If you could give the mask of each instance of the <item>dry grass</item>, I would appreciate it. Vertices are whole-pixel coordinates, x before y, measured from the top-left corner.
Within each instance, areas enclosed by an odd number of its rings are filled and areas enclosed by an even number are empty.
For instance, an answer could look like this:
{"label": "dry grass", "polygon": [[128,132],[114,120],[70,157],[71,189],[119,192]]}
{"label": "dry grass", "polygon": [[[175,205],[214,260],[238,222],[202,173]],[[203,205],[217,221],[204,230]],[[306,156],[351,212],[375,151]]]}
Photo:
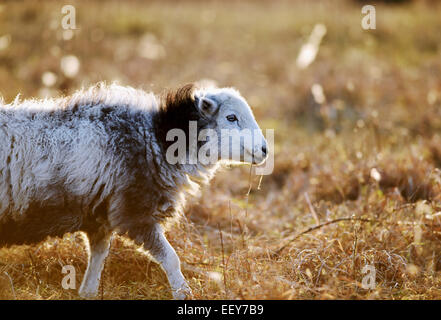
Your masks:
{"label": "dry grass", "polygon": [[[441,220],[437,214],[441,209],[441,130],[441,33],[441,6],[429,6],[420,1],[400,6],[377,6],[377,31],[363,31],[360,27],[360,5],[347,1],[303,1],[151,2],[132,1],[118,2],[85,1],[76,3],[79,29],[71,40],[62,40],[62,29],[56,26],[63,3],[55,1],[18,3],[8,1],[0,6],[0,35],[10,35],[10,46],[0,51],[0,92],[8,102],[20,91],[24,97],[73,92],[76,88],[101,80],[114,80],[156,91],[190,81],[212,79],[220,85],[235,85],[249,100],[262,127],[276,129],[275,172],[263,178],[261,190],[257,190],[258,178],[253,176],[253,188],[247,202],[248,168],[229,169],[219,174],[187,208],[185,219],[167,234],[183,263],[183,270],[197,299],[441,299]],[[79,299],[75,291],[61,289],[62,266],[69,263],[77,267],[77,286],[86,267],[86,256],[80,236],[68,235],[64,240],[52,239],[37,245],[0,249],[0,299]],[[133,247],[116,237],[105,266],[102,293],[104,299],[171,299],[164,273]],[[296,55],[316,23],[322,23],[328,28],[316,61],[304,71],[296,67]],[[155,60],[141,57],[137,49],[142,36],[154,34],[164,55]],[[81,63],[80,73],[73,79],[65,77],[60,69],[60,58],[68,54],[76,55]],[[376,266],[376,289],[362,289],[363,268],[367,263]],[[324,104],[315,103],[310,88],[315,83],[322,85],[326,99]],[[40,78],[47,70],[58,76],[52,88],[44,88]],[[366,219],[331,223],[298,236],[303,230],[341,218]]]}

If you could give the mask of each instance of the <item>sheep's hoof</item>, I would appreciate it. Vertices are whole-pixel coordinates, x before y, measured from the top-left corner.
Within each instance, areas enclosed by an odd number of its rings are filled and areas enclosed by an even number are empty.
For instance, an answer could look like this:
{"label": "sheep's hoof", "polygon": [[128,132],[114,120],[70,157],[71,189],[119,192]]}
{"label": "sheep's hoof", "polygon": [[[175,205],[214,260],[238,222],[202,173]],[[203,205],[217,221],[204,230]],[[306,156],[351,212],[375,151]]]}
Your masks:
{"label": "sheep's hoof", "polygon": [[174,300],[187,300],[192,299],[193,295],[192,296],[192,291],[188,285],[186,284],[185,283],[182,287],[176,290],[173,290],[173,296]]}
{"label": "sheep's hoof", "polygon": [[90,299],[88,300],[95,299],[97,295],[97,293],[96,291],[85,288],[80,288],[79,292],[78,293],[81,298],[86,299]]}

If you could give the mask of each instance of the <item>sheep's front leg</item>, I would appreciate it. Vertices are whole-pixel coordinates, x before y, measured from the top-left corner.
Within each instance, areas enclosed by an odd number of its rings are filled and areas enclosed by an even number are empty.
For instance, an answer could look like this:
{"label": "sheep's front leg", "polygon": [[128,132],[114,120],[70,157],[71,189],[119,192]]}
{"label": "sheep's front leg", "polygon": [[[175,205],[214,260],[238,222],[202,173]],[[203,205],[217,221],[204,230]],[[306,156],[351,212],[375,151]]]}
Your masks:
{"label": "sheep's front leg", "polygon": [[98,292],[100,281],[101,273],[103,269],[104,265],[104,261],[108,254],[110,245],[111,235],[110,233],[104,233],[100,232],[92,235],[88,235],[89,241],[89,257],[88,266],[81,285],[79,291],[79,295],[84,298],[92,298],[96,296]]}
{"label": "sheep's front leg", "polygon": [[144,247],[158,263],[159,263],[166,274],[171,287],[174,299],[179,300],[190,298],[192,294],[191,290],[186,281],[181,271],[179,258],[175,251],[166,238],[162,229],[158,224],[153,229],[145,242]]}

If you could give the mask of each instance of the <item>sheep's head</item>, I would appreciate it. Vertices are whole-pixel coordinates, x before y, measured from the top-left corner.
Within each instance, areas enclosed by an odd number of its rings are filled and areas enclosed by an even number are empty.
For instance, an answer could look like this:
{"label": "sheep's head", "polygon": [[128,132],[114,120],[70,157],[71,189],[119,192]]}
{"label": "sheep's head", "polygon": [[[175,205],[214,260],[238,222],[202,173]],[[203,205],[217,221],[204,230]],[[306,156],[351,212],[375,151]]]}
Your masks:
{"label": "sheep's head", "polygon": [[206,155],[212,154],[214,150],[217,150],[217,160],[231,162],[242,162],[255,164],[259,164],[264,162],[267,156],[267,143],[260,128],[257,123],[250,107],[244,98],[236,90],[229,88],[213,88],[211,89],[199,89],[194,92],[194,101],[197,109],[202,117],[206,120],[207,124],[199,133],[198,141],[201,146],[198,150],[199,152],[198,156],[199,160]]}

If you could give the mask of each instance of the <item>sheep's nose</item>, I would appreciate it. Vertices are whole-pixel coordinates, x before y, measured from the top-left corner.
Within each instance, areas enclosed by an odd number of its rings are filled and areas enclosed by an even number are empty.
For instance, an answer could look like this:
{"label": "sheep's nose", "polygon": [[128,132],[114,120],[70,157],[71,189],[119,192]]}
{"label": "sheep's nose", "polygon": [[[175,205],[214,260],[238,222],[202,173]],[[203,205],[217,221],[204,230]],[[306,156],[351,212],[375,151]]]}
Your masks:
{"label": "sheep's nose", "polygon": [[262,146],[261,150],[262,149],[263,156],[266,156],[267,152],[267,150],[266,146]]}

